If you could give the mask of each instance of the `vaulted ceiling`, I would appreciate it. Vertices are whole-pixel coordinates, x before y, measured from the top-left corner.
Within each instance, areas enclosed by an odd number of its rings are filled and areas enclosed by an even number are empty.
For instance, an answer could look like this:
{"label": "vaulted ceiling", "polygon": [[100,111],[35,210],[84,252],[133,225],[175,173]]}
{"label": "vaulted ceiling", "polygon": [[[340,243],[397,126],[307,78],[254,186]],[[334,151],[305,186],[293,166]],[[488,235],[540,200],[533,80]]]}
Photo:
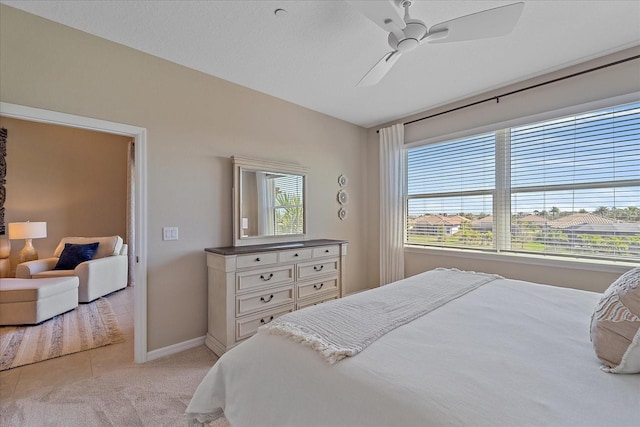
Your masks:
{"label": "vaulted ceiling", "polygon": [[[450,43],[423,45],[403,56],[378,85],[356,88],[356,83],[389,49],[386,32],[345,1],[168,1],[145,0],[123,1],[58,1],[0,0],[5,4],[130,47],[364,127],[370,127],[630,47],[640,45],[640,1],[559,1],[525,1],[524,10],[513,32],[505,37]],[[516,1],[456,1],[416,0],[410,8],[412,17],[423,20],[428,27],[441,22]],[[287,12],[274,13],[279,8]]]}

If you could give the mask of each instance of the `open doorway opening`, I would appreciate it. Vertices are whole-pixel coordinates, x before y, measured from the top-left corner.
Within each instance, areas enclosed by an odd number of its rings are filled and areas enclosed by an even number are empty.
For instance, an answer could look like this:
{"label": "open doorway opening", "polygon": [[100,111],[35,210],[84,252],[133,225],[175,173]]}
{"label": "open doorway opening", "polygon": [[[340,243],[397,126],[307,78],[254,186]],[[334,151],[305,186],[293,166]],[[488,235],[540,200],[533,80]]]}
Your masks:
{"label": "open doorway opening", "polygon": [[133,241],[128,243],[134,247],[136,256],[132,278],[135,283],[134,292],[135,305],[134,312],[134,360],[137,364],[147,361],[147,329],[146,272],[147,268],[146,245],[146,129],[139,127],[80,116],[6,103],[0,103],[0,115],[11,118],[95,131],[129,137],[133,139],[135,148],[135,175],[133,180],[134,198],[134,209],[133,213],[136,233]]}

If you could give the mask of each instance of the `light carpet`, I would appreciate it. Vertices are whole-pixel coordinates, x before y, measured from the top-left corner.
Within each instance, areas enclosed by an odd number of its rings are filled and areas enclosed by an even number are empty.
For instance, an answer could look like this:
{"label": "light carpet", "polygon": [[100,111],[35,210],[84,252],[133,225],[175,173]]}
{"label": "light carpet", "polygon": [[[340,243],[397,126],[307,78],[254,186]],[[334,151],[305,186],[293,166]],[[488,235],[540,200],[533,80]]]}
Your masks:
{"label": "light carpet", "polygon": [[[8,427],[17,426],[34,426],[97,427],[116,426],[120,427],[147,426],[186,426],[183,414],[196,388],[217,359],[215,355],[203,345],[171,356],[142,364],[125,367],[98,377],[82,380],[61,386],[43,388],[27,398],[3,400],[0,405],[0,425]],[[229,423],[223,418],[211,423],[210,427],[229,427]]]}
{"label": "light carpet", "polygon": [[116,317],[108,300],[101,298],[88,304],[81,304],[75,309],[34,326],[8,326],[0,327],[0,371],[103,346],[124,341],[124,337],[119,328]]}

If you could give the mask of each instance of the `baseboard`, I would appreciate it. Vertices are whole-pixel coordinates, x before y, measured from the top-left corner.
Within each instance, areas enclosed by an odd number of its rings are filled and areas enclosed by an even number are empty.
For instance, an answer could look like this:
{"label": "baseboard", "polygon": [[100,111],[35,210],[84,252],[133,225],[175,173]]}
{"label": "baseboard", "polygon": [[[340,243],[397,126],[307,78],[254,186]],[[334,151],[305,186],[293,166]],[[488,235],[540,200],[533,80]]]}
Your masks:
{"label": "baseboard", "polygon": [[200,337],[189,340],[169,346],[154,350],[147,353],[146,361],[151,361],[163,357],[172,355],[189,349],[204,345],[205,341],[205,336]]}
{"label": "baseboard", "polygon": [[347,296],[352,295],[372,289],[373,288],[363,288],[365,289],[360,289],[349,293],[344,296]]}
{"label": "baseboard", "polygon": [[205,345],[211,350],[219,357],[228,349],[214,337],[211,334],[207,333],[205,340]]}

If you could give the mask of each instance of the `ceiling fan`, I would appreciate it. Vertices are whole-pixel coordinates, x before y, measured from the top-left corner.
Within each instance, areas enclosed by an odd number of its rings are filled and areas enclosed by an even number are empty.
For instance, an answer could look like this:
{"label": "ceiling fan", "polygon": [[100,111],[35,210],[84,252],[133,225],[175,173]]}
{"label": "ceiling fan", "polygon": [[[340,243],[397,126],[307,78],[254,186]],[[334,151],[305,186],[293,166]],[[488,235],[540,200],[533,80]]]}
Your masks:
{"label": "ceiling fan", "polygon": [[404,18],[401,16],[394,0],[376,1],[347,0],[350,4],[383,29],[389,32],[388,43],[392,50],[383,56],[363,77],[355,86],[369,86],[374,85],[382,79],[402,55],[425,43],[443,43],[464,41],[503,36],[509,34],[515,26],[524,7],[524,3],[520,2],[498,7],[467,15],[437,24],[428,29],[423,21],[411,18],[409,14],[409,10],[412,0],[400,0],[399,5],[404,8]]}

